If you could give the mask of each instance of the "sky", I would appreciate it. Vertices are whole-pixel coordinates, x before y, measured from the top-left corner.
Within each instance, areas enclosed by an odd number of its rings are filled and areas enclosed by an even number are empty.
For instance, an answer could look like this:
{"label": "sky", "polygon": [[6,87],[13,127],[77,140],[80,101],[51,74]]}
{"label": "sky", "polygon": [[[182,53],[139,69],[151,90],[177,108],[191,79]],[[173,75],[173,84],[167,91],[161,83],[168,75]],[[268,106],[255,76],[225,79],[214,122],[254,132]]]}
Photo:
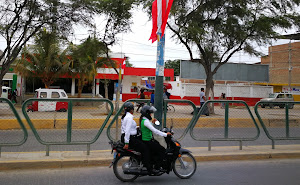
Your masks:
{"label": "sky", "polygon": [[[130,63],[132,63],[134,67],[143,67],[156,68],[156,56],[157,42],[152,43],[149,39],[151,33],[152,27],[152,23],[149,19],[148,15],[140,10],[135,9],[134,14],[132,19],[133,23],[131,26],[131,32],[119,34],[118,33],[117,38],[118,42],[111,48],[110,48],[112,52],[117,53],[124,53],[129,59]],[[178,43],[175,39],[171,38],[172,32],[166,27],[165,37],[166,35],[165,48],[165,60],[173,60],[178,59],[185,60],[189,60],[189,54],[186,48],[182,44]],[[247,55],[242,52],[239,52],[233,56],[230,62],[251,63],[255,63],[260,62],[260,58],[256,57],[251,57]],[[77,29],[73,42],[78,43],[82,39],[88,37],[88,32],[83,29]],[[100,32],[102,30],[99,25],[103,24],[100,18],[97,23],[96,21],[97,28],[97,32]],[[258,49],[265,54],[268,52],[267,47],[263,48]],[[197,56],[196,46],[193,50],[194,56]]]}
{"label": "sky", "polygon": [[[149,39],[151,33],[152,27],[152,23],[149,19],[148,15],[141,10],[136,8],[133,15],[131,28],[131,32],[119,34],[117,36],[117,42],[114,46],[110,48],[112,52],[117,53],[124,53],[128,57],[130,62],[135,67],[156,68],[156,56],[157,42],[152,43]],[[165,60],[173,60],[178,59],[185,60],[189,60],[189,54],[185,47],[174,39],[171,38],[172,32],[167,27],[165,33],[166,38],[165,45]],[[229,62],[240,63],[247,63],[251,64],[255,63],[260,62],[260,57],[252,57],[242,52],[240,52],[234,55],[233,55]],[[79,45],[80,41],[88,37],[89,33],[89,29],[80,26],[76,26],[74,30],[75,30],[74,35],[69,39],[74,43]],[[97,32],[103,31],[103,18],[96,18],[96,22]],[[269,54],[268,53],[268,47],[262,47],[257,49],[265,55]],[[278,42],[274,42],[273,46],[274,45],[283,44],[287,44],[290,40],[279,40]],[[0,48],[2,51],[5,47],[5,41],[0,37]],[[192,48],[195,57],[197,55],[196,46],[195,48]]]}
{"label": "sky", "polygon": [[[120,34],[118,36],[118,43],[111,48],[111,52],[121,53],[125,53],[125,56],[129,57],[129,61],[136,67],[147,67],[156,68],[156,56],[157,42],[152,43],[149,39],[151,33],[152,27],[152,23],[147,14],[139,9],[135,9],[132,20],[134,22],[131,26],[131,32]],[[181,44],[171,37],[172,31],[166,27],[166,31],[165,34],[166,38],[165,45],[165,61],[178,59],[185,60],[190,60],[189,54],[186,48]],[[261,61],[260,57],[253,57],[248,55],[243,52],[238,52],[237,54],[233,55],[229,62],[240,63],[247,63],[251,64],[260,62]],[[269,54],[268,53],[268,47],[261,47],[257,49],[265,55]],[[279,40],[272,45],[286,44],[290,41],[288,40]],[[192,48],[195,57],[200,55],[197,55],[196,47]]]}

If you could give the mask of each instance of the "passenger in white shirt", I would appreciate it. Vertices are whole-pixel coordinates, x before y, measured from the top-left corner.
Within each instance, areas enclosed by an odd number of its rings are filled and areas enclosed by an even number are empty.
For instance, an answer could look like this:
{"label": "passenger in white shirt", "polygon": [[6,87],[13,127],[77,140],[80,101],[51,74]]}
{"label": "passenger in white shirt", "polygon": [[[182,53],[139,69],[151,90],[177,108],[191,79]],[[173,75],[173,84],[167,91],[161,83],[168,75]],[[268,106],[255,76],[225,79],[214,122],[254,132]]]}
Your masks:
{"label": "passenger in white shirt", "polygon": [[142,155],[142,161],[144,165],[147,169],[149,173],[153,174],[153,169],[151,165],[150,164],[150,152],[148,148],[141,140],[137,138],[137,125],[133,118],[134,107],[132,103],[127,101],[124,105],[125,113],[122,117],[121,120],[121,133],[122,133],[121,137],[121,141],[125,144],[124,149],[128,149],[129,147],[141,153]]}

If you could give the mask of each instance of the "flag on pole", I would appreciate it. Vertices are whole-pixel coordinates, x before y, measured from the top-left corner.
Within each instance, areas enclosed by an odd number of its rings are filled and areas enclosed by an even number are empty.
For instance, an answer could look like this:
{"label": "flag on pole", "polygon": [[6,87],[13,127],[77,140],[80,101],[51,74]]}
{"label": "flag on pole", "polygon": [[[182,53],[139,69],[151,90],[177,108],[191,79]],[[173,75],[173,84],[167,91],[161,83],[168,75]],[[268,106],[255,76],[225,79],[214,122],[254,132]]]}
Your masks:
{"label": "flag on pole", "polygon": [[155,0],[152,4],[152,22],[153,26],[152,27],[152,32],[150,37],[149,40],[152,40],[152,43],[156,41],[157,39],[157,33],[162,33],[161,36],[163,36],[167,22],[168,17],[173,1],[174,0]]}

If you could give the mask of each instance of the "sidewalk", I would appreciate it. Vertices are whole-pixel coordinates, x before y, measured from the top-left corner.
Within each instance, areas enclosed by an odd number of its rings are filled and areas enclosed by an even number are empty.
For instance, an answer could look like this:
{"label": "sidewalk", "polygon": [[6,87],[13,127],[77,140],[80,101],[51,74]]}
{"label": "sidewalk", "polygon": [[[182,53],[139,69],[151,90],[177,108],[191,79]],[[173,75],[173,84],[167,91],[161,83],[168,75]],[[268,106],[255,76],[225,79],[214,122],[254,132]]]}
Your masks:
{"label": "sidewalk", "polygon": [[[30,169],[47,168],[59,168],[74,167],[97,166],[109,166],[113,157],[110,150],[100,150],[96,151],[91,151],[90,155],[86,155],[86,151],[50,151],[50,156],[45,156],[46,152],[2,152],[0,160],[0,170]],[[243,150],[239,150],[239,146],[212,147],[212,151],[208,151],[207,147],[197,147],[185,148],[192,151],[192,153],[198,162],[205,161],[239,160],[252,160],[276,158],[278,159],[289,158],[300,158],[300,145],[276,145],[274,150],[269,144],[265,146],[243,146]]]}

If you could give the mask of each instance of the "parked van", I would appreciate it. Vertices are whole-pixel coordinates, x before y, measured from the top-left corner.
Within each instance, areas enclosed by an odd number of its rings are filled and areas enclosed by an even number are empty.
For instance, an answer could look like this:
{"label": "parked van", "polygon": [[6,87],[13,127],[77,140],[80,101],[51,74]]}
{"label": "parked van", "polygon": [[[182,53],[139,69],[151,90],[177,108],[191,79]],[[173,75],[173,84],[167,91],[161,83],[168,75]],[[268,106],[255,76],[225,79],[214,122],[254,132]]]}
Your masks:
{"label": "parked van", "polygon": [[[264,98],[259,101],[261,101],[265,103],[261,103],[261,108],[265,108],[267,106],[271,107],[269,108],[274,108],[275,106],[279,106],[280,108],[284,108],[285,106],[285,104],[275,103],[278,102],[294,102],[294,99],[292,94],[288,93],[270,93],[268,98]],[[292,109],[294,107],[294,103],[293,105],[292,103],[288,105],[288,108]],[[273,103],[268,103],[270,102],[275,102]]]}
{"label": "parked van", "polygon": [[[64,102],[46,101],[33,101],[32,104],[27,106],[27,112],[40,111],[53,111],[66,112],[68,108],[68,102]],[[39,99],[48,98],[46,99],[53,98],[58,98],[67,99],[68,97],[66,93],[63,89],[40,89],[42,88],[34,90],[36,91],[34,98],[41,98]]]}

